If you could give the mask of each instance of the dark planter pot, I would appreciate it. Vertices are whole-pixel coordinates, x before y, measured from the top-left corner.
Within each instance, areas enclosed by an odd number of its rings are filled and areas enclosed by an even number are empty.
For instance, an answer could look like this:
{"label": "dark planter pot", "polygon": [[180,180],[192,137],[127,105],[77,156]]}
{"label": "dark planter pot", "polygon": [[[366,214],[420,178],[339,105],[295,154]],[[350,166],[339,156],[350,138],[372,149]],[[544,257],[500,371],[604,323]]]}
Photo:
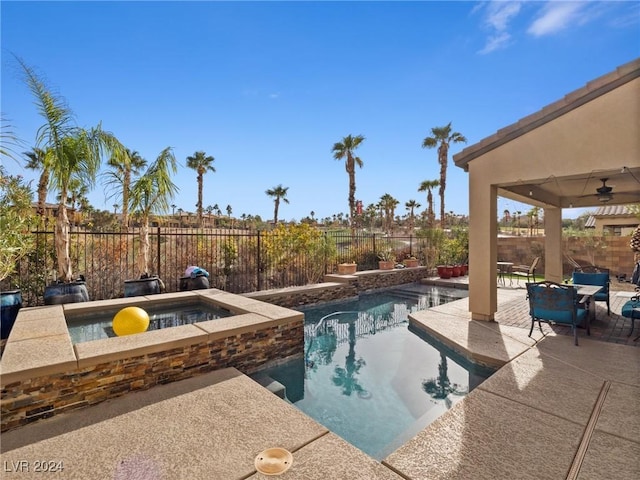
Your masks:
{"label": "dark planter pot", "polygon": [[439,266],[439,277],[443,279],[450,279],[453,275],[453,267],[449,266],[443,266],[441,270]]}
{"label": "dark planter pot", "polygon": [[75,282],[63,283],[63,282],[51,284],[45,287],[44,296],[44,301],[45,305],[51,305],[71,303],[88,302],[89,298],[86,282],[82,281],[73,281]]}
{"label": "dark planter pot", "polygon": [[203,275],[200,275],[193,278],[191,277],[180,277],[179,287],[180,291],[197,290],[202,289],[206,289],[210,288],[209,280],[207,276]]}
{"label": "dark planter pot", "polygon": [[461,276],[461,267],[459,266],[453,266],[452,269],[452,275],[453,277],[457,277]]}
{"label": "dark planter pot", "polygon": [[1,301],[0,302],[1,307],[0,338],[4,340],[7,339],[14,324],[19,311],[23,304],[20,290],[8,291],[0,292]]}
{"label": "dark planter pot", "polygon": [[161,280],[156,276],[152,277],[133,280],[125,280],[124,285],[124,297],[131,297],[148,295],[159,294],[161,291]]}
{"label": "dark planter pot", "polygon": [[464,264],[462,265],[461,266],[461,274],[462,276],[466,276],[468,273],[468,265]]}
{"label": "dark planter pot", "polygon": [[437,269],[438,276],[442,276],[446,268],[446,266],[444,265],[439,265],[438,264]]}

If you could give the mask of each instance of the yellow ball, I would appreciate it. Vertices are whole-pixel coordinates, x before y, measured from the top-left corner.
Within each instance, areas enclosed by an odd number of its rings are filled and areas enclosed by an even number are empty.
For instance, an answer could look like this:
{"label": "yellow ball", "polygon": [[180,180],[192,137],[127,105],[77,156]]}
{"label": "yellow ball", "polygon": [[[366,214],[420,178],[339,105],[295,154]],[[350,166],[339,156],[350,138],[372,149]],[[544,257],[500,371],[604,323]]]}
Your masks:
{"label": "yellow ball", "polygon": [[113,318],[113,329],[117,336],[122,336],[145,332],[148,329],[150,321],[148,313],[140,307],[126,307],[119,311]]}

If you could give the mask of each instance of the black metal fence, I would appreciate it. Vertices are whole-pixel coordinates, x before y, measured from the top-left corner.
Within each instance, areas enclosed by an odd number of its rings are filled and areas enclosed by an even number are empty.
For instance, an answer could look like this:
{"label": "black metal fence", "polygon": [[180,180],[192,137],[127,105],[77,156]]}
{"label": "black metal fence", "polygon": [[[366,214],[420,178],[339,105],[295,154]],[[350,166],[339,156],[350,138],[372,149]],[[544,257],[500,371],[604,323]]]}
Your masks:
{"label": "black metal fence", "polygon": [[[299,229],[278,228],[268,231],[259,231],[155,228],[150,231],[150,273],[157,275],[163,280],[167,292],[179,291],[179,281],[188,266],[195,265],[209,271],[210,286],[234,293],[240,293],[322,282],[324,274],[337,272],[337,263],[356,261],[359,270],[378,269],[378,254],[382,251],[392,251],[398,261],[409,255],[418,255],[421,246],[415,236],[390,236],[357,232],[324,232],[310,227]],[[140,278],[136,261],[140,253],[139,231],[134,229],[127,232],[102,232],[72,231],[70,251],[74,275],[85,277],[90,298],[94,300],[124,297],[124,280]],[[35,231],[36,246],[33,252],[17,265],[17,272],[5,282],[12,287],[21,289],[25,306],[42,305],[45,286],[55,280],[56,272],[54,233],[49,231]]]}

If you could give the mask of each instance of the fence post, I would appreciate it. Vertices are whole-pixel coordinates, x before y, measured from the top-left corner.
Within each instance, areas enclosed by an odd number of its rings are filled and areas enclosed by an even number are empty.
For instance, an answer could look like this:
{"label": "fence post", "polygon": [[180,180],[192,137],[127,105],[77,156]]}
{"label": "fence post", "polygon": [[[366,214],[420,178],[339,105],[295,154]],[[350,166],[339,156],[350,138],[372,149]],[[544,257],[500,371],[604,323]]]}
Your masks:
{"label": "fence post", "polygon": [[159,225],[157,228],[157,256],[158,276],[160,278],[162,278],[161,271],[161,258],[160,249],[161,243],[160,236],[161,228]]}
{"label": "fence post", "polygon": [[327,248],[326,249],[327,241],[327,233],[325,230],[323,233],[324,240],[323,238],[323,243],[325,248],[323,248],[323,253],[324,271],[324,275],[328,274],[328,267]]}
{"label": "fence post", "polygon": [[373,253],[376,254],[377,250],[376,245],[376,235],[377,234],[373,233],[372,244],[373,249]]}
{"label": "fence post", "polygon": [[262,286],[261,265],[261,242],[260,229],[257,232],[257,256],[256,254],[257,260],[256,264],[257,278],[257,285],[258,291],[262,290]]}

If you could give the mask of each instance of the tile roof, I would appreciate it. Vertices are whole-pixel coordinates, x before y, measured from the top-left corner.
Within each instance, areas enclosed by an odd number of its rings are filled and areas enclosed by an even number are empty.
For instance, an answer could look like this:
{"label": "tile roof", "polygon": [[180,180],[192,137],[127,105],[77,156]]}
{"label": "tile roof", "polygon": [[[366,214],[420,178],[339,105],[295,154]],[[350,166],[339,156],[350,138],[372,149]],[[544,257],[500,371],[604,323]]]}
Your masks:
{"label": "tile roof", "polygon": [[600,206],[592,216],[598,217],[607,216],[609,217],[614,216],[624,216],[635,215],[627,205],[607,205],[605,206]]}

